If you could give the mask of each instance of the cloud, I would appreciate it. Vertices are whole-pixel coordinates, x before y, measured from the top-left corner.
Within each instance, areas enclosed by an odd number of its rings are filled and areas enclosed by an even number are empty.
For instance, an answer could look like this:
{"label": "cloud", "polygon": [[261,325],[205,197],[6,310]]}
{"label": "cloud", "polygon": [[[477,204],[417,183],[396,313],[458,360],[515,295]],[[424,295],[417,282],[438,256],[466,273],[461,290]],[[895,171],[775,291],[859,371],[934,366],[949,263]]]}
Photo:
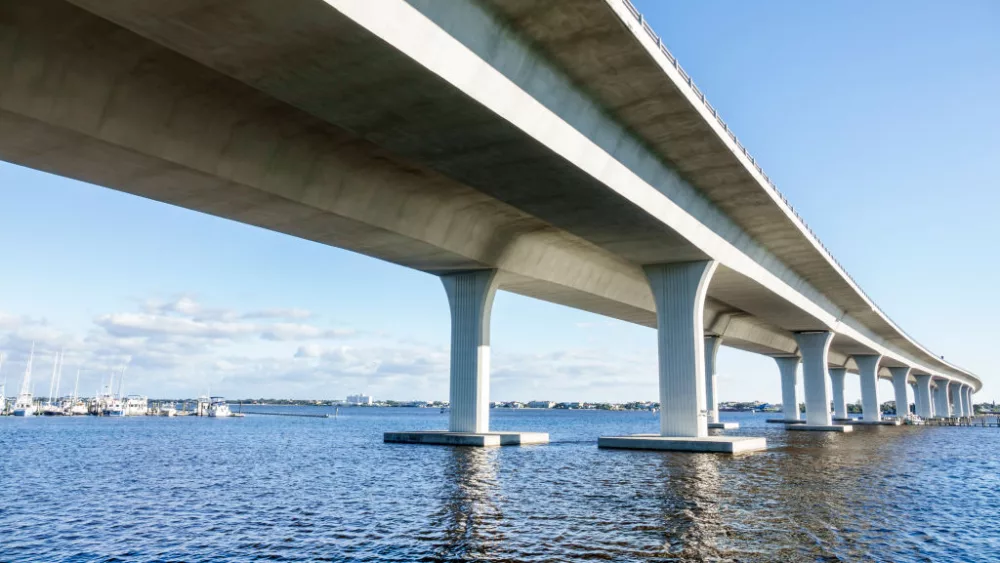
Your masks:
{"label": "cloud", "polygon": [[241,316],[245,319],[287,319],[291,320],[300,319],[306,319],[313,316],[312,312],[304,309],[294,308],[271,308],[246,313]]}
{"label": "cloud", "polygon": [[207,338],[224,338],[228,339],[257,332],[257,325],[250,323],[215,321],[139,313],[119,313],[99,316],[94,322],[112,335],[124,337],[160,335],[180,335]]}
{"label": "cloud", "polygon": [[312,325],[287,323],[275,323],[268,326],[261,334],[261,339],[276,341],[287,341],[313,339],[334,339],[353,336],[357,333],[352,329],[326,329]]}

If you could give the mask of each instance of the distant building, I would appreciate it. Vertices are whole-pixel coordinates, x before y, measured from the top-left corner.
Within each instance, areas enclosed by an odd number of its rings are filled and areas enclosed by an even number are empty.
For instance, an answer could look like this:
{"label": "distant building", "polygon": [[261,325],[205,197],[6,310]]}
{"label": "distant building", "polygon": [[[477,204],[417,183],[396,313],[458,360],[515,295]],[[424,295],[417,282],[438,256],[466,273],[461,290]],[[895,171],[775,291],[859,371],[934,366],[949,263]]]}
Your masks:
{"label": "distant building", "polygon": [[356,395],[351,395],[346,398],[346,403],[350,405],[373,405],[373,397],[361,394]]}
{"label": "distant building", "polygon": [[528,408],[545,409],[549,409],[553,407],[556,403],[549,401],[532,401],[527,404]]}

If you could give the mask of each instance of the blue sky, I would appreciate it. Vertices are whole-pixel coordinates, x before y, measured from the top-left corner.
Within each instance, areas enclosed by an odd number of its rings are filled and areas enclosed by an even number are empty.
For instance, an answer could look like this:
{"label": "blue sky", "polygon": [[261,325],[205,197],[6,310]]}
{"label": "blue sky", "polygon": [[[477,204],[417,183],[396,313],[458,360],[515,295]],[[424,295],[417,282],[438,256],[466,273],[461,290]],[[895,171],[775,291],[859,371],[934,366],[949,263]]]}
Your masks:
{"label": "blue sky", "polygon": [[[976,400],[996,398],[993,351],[1000,304],[979,298],[997,288],[1000,197],[995,169],[1000,153],[1000,5],[992,2],[641,2],[635,3],[793,205],[852,275],[895,321],[931,350],[983,376],[986,387]],[[132,355],[126,389],[154,396],[191,396],[208,391],[229,395],[338,398],[357,391],[388,398],[447,398],[448,314],[444,292],[436,278],[355,254],[10,165],[0,164],[0,329],[0,347],[10,353],[3,371],[10,393],[20,380],[25,343],[36,340],[44,351],[36,363],[37,391],[47,392],[51,350],[66,346],[69,365],[87,361],[80,388],[91,394],[121,356]],[[502,292],[496,300],[493,318],[493,399],[626,400],[656,398],[654,331]],[[725,349],[720,354],[721,399],[780,400],[777,370],[771,359]],[[856,378],[849,377],[848,401],[859,397]],[[882,397],[893,397],[886,382]]]}

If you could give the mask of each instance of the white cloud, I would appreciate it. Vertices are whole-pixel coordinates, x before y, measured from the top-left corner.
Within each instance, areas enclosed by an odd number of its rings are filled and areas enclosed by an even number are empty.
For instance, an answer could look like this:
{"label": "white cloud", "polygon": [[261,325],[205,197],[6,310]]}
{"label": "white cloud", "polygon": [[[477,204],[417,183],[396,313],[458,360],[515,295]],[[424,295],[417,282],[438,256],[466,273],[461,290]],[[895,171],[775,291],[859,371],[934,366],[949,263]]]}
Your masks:
{"label": "white cloud", "polygon": [[250,323],[215,321],[140,313],[115,313],[117,314],[101,315],[94,322],[103,328],[110,334],[124,337],[158,335],[179,335],[208,338],[232,338],[257,332],[257,325]]}
{"label": "white cloud", "polygon": [[333,339],[354,336],[357,332],[352,329],[329,329],[306,324],[282,323],[274,323],[266,327],[261,334],[261,338],[266,340],[281,341],[287,341],[313,339]]}
{"label": "white cloud", "polygon": [[271,318],[278,319],[288,319],[292,320],[299,319],[306,319],[313,316],[312,312],[304,309],[294,308],[272,308],[254,311],[243,314],[241,318],[250,319],[267,319]]}

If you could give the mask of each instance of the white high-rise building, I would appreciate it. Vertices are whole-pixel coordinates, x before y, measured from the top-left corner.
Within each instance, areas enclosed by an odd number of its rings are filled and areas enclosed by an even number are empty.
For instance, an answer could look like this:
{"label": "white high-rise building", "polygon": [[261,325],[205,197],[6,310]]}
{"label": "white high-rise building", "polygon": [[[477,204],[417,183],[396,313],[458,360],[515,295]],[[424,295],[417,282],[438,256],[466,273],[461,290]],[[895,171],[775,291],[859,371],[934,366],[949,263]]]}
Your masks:
{"label": "white high-rise building", "polygon": [[347,403],[351,405],[371,405],[373,402],[373,397],[361,394],[355,395],[349,395],[346,400]]}

